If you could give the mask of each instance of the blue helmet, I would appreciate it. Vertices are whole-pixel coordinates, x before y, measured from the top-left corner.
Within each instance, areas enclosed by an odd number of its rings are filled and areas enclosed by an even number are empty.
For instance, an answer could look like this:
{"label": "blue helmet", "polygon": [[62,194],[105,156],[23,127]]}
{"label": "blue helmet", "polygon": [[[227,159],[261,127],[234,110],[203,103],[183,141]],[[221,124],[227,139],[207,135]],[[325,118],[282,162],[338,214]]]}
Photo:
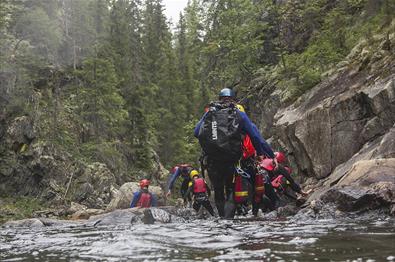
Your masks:
{"label": "blue helmet", "polygon": [[219,94],[219,97],[235,97],[235,93],[232,89],[228,88],[225,88],[221,90]]}

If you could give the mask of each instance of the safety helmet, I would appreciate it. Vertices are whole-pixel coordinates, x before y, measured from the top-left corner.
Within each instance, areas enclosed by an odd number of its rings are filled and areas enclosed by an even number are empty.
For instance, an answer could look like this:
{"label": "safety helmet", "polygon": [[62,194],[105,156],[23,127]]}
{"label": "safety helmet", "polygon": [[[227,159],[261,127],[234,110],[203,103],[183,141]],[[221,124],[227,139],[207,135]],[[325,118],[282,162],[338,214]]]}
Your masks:
{"label": "safety helmet", "polygon": [[228,88],[225,88],[221,90],[219,94],[219,97],[235,97],[235,93],[232,89]]}
{"label": "safety helmet", "polygon": [[140,186],[140,188],[148,187],[150,183],[151,182],[147,179],[142,179],[139,184]]}
{"label": "safety helmet", "polygon": [[192,180],[195,176],[199,176],[199,172],[195,169],[193,169],[190,173],[190,177]]}
{"label": "safety helmet", "polygon": [[278,163],[284,163],[286,160],[285,154],[281,152],[275,152],[274,155],[275,153],[275,158],[276,158]]}
{"label": "safety helmet", "polygon": [[239,111],[245,113],[245,110],[243,106],[239,104],[236,105],[236,106]]}

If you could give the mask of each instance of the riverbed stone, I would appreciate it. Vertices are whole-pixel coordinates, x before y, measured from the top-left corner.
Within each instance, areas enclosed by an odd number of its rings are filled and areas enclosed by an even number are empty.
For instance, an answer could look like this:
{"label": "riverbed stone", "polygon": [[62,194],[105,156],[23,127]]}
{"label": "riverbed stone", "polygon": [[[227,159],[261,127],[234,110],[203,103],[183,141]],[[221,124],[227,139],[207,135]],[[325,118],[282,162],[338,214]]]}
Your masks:
{"label": "riverbed stone", "polygon": [[11,221],[6,222],[3,226],[6,227],[14,228],[21,227],[27,227],[31,228],[44,227],[45,225],[39,219],[33,218],[31,219],[25,219],[21,220]]}
{"label": "riverbed stone", "polygon": [[374,209],[389,207],[395,202],[395,158],[390,158],[388,159],[380,159],[364,160],[356,162],[346,175],[334,186],[321,195],[320,199],[326,203],[335,203],[339,210],[344,211],[352,211]]}

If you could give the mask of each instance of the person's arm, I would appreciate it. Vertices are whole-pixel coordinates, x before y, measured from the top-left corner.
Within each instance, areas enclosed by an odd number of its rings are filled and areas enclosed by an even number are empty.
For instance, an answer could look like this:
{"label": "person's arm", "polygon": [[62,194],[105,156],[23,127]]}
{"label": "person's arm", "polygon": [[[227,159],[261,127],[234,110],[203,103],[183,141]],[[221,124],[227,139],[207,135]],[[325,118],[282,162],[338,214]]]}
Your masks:
{"label": "person's arm", "polygon": [[206,112],[199,121],[195,127],[194,132],[194,136],[197,138],[199,134],[199,131],[204,120],[207,114],[207,112]]}
{"label": "person's arm", "polygon": [[185,196],[187,196],[192,193],[194,185],[194,181],[190,181],[192,182],[189,182],[188,188],[185,194]]}
{"label": "person's arm", "polygon": [[140,192],[136,192],[133,194],[133,198],[132,201],[130,205],[130,208],[132,208],[136,207],[137,201],[138,203],[139,195]]}
{"label": "person's arm", "polygon": [[281,165],[279,165],[277,172],[285,177],[290,184],[291,189],[296,192],[298,193],[302,193],[302,191],[300,185],[294,181],[294,180],[285,168]]}
{"label": "person's arm", "polygon": [[181,173],[181,169],[180,167],[176,167],[174,172],[170,178],[169,180],[168,191],[169,192],[171,191],[173,187],[176,180]]}
{"label": "person's arm", "polygon": [[242,130],[249,135],[256,151],[258,156],[265,155],[266,155],[271,158],[275,158],[274,152],[273,151],[269,144],[263,138],[260,134],[258,129],[257,128],[251,121],[245,113],[239,111],[242,120],[241,122],[242,126]]}
{"label": "person's arm", "polygon": [[152,207],[156,207],[157,205],[157,198],[155,194],[151,193],[151,205]]}

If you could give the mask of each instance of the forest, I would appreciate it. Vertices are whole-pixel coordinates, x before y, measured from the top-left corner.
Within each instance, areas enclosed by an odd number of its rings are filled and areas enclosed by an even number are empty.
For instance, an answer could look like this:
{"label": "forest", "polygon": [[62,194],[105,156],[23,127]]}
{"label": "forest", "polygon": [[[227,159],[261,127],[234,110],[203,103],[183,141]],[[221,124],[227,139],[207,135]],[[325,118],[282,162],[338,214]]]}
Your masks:
{"label": "forest", "polygon": [[[126,178],[135,175],[138,170],[150,170],[153,159],[158,158],[168,168],[177,163],[188,162],[196,163],[201,152],[192,131],[206,104],[215,99],[220,88],[230,87],[236,90],[242,104],[259,92],[250,82],[255,79],[274,84],[281,94],[283,104],[290,103],[322,80],[328,70],[343,60],[358,41],[371,38],[375,33],[386,33],[395,12],[395,3],[391,0],[306,0],[302,1],[250,0],[190,0],[175,25],[170,24],[164,13],[162,0],[3,0],[0,4],[0,119],[3,123],[20,116],[28,116],[33,122],[38,135],[37,140],[50,143],[84,162],[103,162],[118,176]],[[0,149],[0,168],[5,162],[7,151],[3,145]],[[25,150],[26,146],[20,143],[14,151]]]}

